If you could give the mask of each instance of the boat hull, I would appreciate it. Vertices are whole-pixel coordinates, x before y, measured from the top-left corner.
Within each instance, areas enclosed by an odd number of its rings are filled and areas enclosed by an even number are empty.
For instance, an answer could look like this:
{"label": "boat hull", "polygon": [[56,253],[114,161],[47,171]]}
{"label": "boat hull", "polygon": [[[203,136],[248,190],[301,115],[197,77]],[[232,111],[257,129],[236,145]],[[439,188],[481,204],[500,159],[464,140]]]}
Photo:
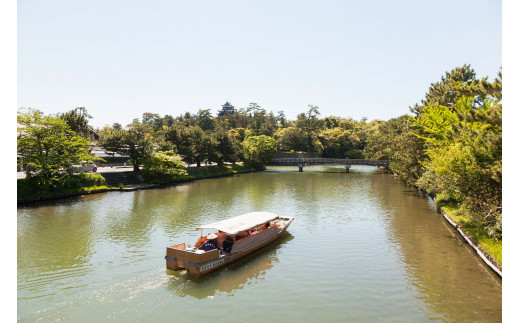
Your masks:
{"label": "boat hull", "polygon": [[280,238],[294,219],[288,217],[282,226],[275,226],[271,227],[245,239],[235,242],[230,254],[221,255],[218,250],[214,250],[202,253],[197,253],[186,250],[184,243],[166,248],[166,268],[175,271],[183,269],[187,269],[188,274],[196,276],[200,276],[208,274],[233,262],[248,255]]}

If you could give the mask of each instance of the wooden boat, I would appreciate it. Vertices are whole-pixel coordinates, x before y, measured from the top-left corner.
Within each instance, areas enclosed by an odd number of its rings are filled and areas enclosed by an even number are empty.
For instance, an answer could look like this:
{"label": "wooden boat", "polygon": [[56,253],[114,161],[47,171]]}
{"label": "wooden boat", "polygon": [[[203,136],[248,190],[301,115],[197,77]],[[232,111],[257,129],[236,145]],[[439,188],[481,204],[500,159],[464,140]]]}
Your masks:
{"label": "wooden boat", "polygon": [[[196,230],[201,230],[201,237],[195,247],[187,246],[183,243],[172,246],[166,248],[166,268],[175,271],[183,269],[187,269],[188,274],[199,276],[207,274],[220,268],[272,242],[281,236],[292,222],[295,219],[291,217],[284,217],[268,212],[252,212],[221,221],[198,227]],[[201,250],[196,247],[207,237],[202,235],[202,229],[218,230],[219,237],[223,237],[227,238],[228,243],[224,250],[215,249],[208,251]]]}

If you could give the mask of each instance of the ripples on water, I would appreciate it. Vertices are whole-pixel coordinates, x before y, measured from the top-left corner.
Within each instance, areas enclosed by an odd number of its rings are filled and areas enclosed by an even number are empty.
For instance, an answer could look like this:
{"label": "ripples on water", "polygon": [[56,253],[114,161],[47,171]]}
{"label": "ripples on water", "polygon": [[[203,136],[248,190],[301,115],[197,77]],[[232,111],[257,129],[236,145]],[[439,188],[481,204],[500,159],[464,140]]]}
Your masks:
{"label": "ripples on water", "polygon": [[[446,321],[501,321],[501,282],[474,254],[434,210],[433,201],[396,182],[390,175],[380,173],[371,167],[355,166],[345,175],[343,166],[306,166],[302,174],[290,167],[270,168],[265,172],[192,182],[160,189],[131,192],[114,192],[18,208],[18,319],[24,321],[119,321],[210,320],[224,317],[232,321],[376,321],[428,321],[434,319]],[[296,217],[289,230],[281,239],[260,251],[207,276],[196,278],[181,272],[166,271],[164,261],[165,247],[180,242],[194,243],[199,235],[194,227],[259,209]]]}

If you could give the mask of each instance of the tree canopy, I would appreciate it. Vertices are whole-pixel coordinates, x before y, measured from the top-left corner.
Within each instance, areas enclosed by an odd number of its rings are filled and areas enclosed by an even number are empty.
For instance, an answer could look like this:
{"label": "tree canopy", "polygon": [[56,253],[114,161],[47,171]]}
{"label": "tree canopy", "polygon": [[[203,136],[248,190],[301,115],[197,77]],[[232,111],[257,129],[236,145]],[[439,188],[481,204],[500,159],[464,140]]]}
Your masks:
{"label": "tree canopy", "polygon": [[27,172],[28,176],[36,174],[46,180],[65,174],[72,174],[74,170],[73,165],[93,161],[94,157],[89,152],[90,150],[89,141],[72,130],[69,126],[63,119],[56,117],[43,115],[40,111],[31,109],[26,112],[19,110],[17,115],[18,129],[17,152],[19,156],[19,162],[29,168]]}
{"label": "tree canopy", "polygon": [[502,119],[501,90],[502,86],[501,71],[493,82],[489,82],[487,78],[477,79],[475,72],[468,64],[445,73],[439,82],[431,84],[425,99],[410,109],[415,113],[415,117],[405,115],[381,124],[368,135],[365,155],[370,158],[389,159],[391,169],[398,178],[409,184],[431,193],[442,193],[443,198],[458,203],[475,220],[486,227],[488,234],[496,239],[501,239],[502,221],[501,199],[502,193]]}
{"label": "tree canopy", "polygon": [[255,166],[263,164],[273,159],[273,158],[276,153],[277,142],[272,138],[265,135],[258,136],[253,136],[246,138],[242,144],[244,150],[245,160]]}
{"label": "tree canopy", "polygon": [[153,156],[153,146],[152,127],[149,125],[134,122],[127,127],[127,129],[116,130],[112,130],[104,134],[101,143],[102,146],[106,151],[129,156],[134,168],[134,171],[139,171],[139,165],[143,164],[147,159]]}

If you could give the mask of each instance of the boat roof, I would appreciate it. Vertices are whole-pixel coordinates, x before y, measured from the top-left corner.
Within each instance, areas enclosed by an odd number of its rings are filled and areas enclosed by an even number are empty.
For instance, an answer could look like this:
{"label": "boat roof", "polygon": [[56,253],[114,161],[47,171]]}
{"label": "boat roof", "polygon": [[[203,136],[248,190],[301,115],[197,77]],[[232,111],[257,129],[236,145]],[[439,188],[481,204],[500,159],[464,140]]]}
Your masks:
{"label": "boat roof", "polygon": [[247,230],[270,221],[279,218],[279,215],[269,212],[250,212],[242,215],[206,225],[201,226],[196,228],[196,230],[207,229],[212,229],[219,230],[225,232],[229,234],[235,234],[239,232]]}

